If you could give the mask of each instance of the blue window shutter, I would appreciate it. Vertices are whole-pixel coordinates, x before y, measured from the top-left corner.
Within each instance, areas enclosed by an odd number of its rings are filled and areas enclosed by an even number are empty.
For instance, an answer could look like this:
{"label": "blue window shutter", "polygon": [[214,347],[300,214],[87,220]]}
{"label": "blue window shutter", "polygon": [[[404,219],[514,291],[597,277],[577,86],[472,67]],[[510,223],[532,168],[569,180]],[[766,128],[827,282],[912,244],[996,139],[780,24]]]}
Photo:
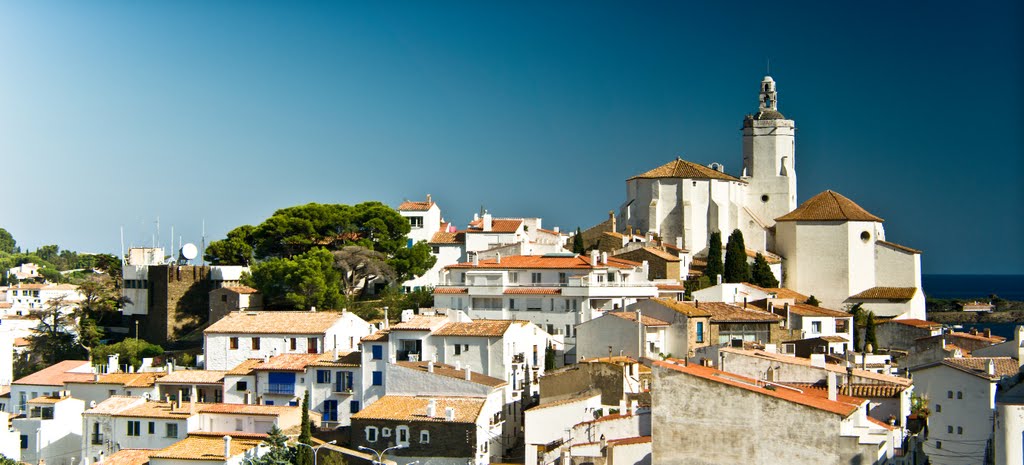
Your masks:
{"label": "blue window shutter", "polygon": [[383,350],[383,346],[378,344],[379,345],[373,345],[372,348],[372,359],[375,360],[381,360],[383,357],[383,353],[382,355]]}
{"label": "blue window shutter", "polygon": [[359,401],[350,401],[350,413],[358,413],[360,409],[360,405]]}
{"label": "blue window shutter", "polygon": [[372,384],[375,386],[381,386],[383,383],[383,373],[380,371],[374,371],[372,374]]}
{"label": "blue window shutter", "polygon": [[407,242],[407,248],[410,248],[410,250],[413,246],[413,241],[412,239],[408,239]]}

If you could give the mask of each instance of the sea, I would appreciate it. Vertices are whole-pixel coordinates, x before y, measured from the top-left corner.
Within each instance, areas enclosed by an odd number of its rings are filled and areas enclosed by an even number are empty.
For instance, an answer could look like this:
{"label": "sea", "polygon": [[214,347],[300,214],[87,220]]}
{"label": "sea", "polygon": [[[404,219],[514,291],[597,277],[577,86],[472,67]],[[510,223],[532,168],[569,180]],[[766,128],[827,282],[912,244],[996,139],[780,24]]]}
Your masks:
{"label": "sea", "polygon": [[[922,285],[926,296],[935,298],[954,299],[986,299],[993,294],[1005,300],[1024,301],[1024,275],[950,275],[922,274]],[[981,331],[986,328],[991,329],[992,334],[1012,339],[1017,325],[1012,323],[990,323],[986,324],[964,324],[962,330],[967,331],[974,327]]]}

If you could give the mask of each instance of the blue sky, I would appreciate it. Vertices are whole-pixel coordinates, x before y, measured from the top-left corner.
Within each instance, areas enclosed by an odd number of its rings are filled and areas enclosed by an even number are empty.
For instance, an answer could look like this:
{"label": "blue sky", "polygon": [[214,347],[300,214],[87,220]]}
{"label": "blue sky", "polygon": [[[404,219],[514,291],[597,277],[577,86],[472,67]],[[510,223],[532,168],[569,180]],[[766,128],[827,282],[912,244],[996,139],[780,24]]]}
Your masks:
{"label": "blue sky", "polygon": [[353,203],[376,199],[392,205],[431,193],[449,219],[463,225],[482,205],[497,216],[542,216],[546,225],[572,229],[601,221],[625,199],[625,179],[679,156],[698,163],[722,162],[736,175],[741,163],[740,125],[744,114],[757,110],[757,88],[768,58],[780,92],[779,109],[798,124],[796,163],[800,201],[828,188],[838,191],[885,219],[887,239],[923,250],[925,273],[1024,273],[1024,189],[1018,179],[1024,168],[1024,6],[1012,1],[968,5],[963,2],[507,2],[40,2],[0,3],[0,158],[5,200],[0,203],[0,223],[26,248],[52,243],[76,250],[116,252],[122,224],[128,244],[149,244],[159,215],[165,243],[172,224],[185,241],[199,242],[203,219],[211,240],[240,224],[257,224],[276,209],[306,202]]}

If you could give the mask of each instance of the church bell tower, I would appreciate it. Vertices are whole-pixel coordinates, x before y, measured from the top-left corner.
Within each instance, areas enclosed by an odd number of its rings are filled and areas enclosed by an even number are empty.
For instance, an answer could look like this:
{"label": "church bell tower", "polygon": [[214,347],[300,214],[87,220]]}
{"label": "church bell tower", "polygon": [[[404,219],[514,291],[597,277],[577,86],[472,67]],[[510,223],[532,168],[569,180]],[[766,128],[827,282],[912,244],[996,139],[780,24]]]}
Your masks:
{"label": "church bell tower", "polygon": [[742,179],[748,182],[747,199],[746,205],[761,221],[770,226],[775,223],[775,219],[795,209],[797,205],[796,193],[795,150],[795,122],[785,118],[778,110],[778,97],[775,81],[769,76],[765,76],[760,85],[759,94],[759,108],[756,113],[748,115],[744,118],[742,130],[743,138],[743,170]]}

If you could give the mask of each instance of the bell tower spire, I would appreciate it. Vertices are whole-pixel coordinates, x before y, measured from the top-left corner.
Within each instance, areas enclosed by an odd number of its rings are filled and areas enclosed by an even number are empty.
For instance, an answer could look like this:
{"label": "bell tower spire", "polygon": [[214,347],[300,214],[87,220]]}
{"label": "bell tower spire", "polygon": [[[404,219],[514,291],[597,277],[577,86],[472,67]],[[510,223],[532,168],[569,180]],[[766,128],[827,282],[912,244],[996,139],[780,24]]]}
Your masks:
{"label": "bell tower spire", "polygon": [[769,76],[765,76],[761,83],[760,99],[759,110],[761,111],[768,110],[777,111],[777,94],[774,80]]}
{"label": "bell tower spire", "polygon": [[774,219],[796,209],[795,136],[795,123],[787,118],[778,110],[778,95],[775,80],[770,76],[765,76],[759,84],[759,103],[757,112],[746,116],[743,123],[743,167],[744,179],[748,182],[747,205],[766,225],[774,224]]}

